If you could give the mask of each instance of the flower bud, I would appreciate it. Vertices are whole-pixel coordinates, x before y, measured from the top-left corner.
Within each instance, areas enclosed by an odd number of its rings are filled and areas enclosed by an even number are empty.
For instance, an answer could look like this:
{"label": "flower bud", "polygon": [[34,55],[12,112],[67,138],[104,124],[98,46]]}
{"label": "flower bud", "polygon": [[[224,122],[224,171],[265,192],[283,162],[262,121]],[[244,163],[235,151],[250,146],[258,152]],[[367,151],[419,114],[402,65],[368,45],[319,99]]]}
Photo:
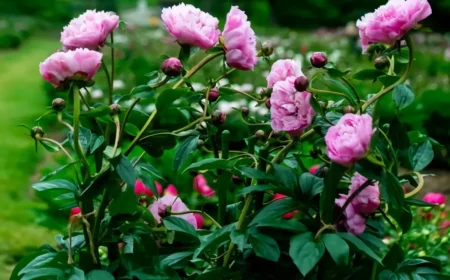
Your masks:
{"label": "flower bud", "polygon": [[161,68],[162,72],[168,76],[172,77],[179,76],[181,73],[183,66],[181,62],[178,58],[172,57],[167,59],[163,62],[163,63]]}
{"label": "flower bud", "polygon": [[318,102],[322,109],[323,110],[325,111],[327,107],[327,103],[324,102],[324,101],[320,101]]}
{"label": "flower bud", "polygon": [[117,104],[111,104],[110,107],[110,114],[113,115],[118,115],[120,112],[120,106]]}
{"label": "flower bud", "polygon": [[274,49],[271,44],[272,43],[266,42],[265,41],[262,45],[262,49],[261,49],[264,56],[269,56],[273,54]]}
{"label": "flower bud", "polygon": [[61,98],[57,98],[52,101],[52,107],[55,111],[59,112],[63,110],[66,107],[65,100]]}
{"label": "flower bud", "polygon": [[199,139],[197,143],[197,147],[199,148],[203,146],[204,145],[204,141],[201,139]]}
{"label": "flower bud", "polygon": [[255,137],[259,139],[260,140],[264,140],[265,136],[266,136],[264,131],[262,130],[257,130],[255,134]]}
{"label": "flower bud", "polygon": [[211,120],[214,125],[220,125],[224,123],[226,119],[226,115],[225,113],[218,110],[217,110],[215,111],[214,111],[211,117]]}
{"label": "flower bud", "polygon": [[42,128],[39,126],[35,126],[34,128],[33,126],[31,133],[31,137],[36,140],[38,140],[44,136],[44,132]]}
{"label": "flower bud", "polygon": [[268,109],[272,108],[271,107],[271,105],[270,98],[268,98],[267,100],[266,98],[265,104]]}
{"label": "flower bud", "polygon": [[325,53],[321,52],[314,52],[311,57],[310,60],[311,65],[316,68],[320,68],[324,67],[327,63],[327,57]]}
{"label": "flower bud", "polygon": [[242,107],[241,110],[243,116],[248,116],[249,114],[249,109],[246,107]]}
{"label": "flower bud", "polygon": [[220,94],[218,89],[216,88],[212,88],[209,93],[209,95],[208,99],[210,102],[214,102],[218,99]]}
{"label": "flower bud", "polygon": [[355,112],[354,107],[350,106],[352,105],[348,105],[343,108],[343,113],[346,114],[353,113]]}
{"label": "flower bud", "polygon": [[379,70],[383,70],[384,69],[390,65],[390,63],[389,59],[385,56],[380,56],[375,59],[374,64],[375,68]]}
{"label": "flower bud", "polygon": [[297,91],[301,92],[306,91],[309,85],[309,81],[307,77],[305,76],[298,76],[294,82],[294,86]]}
{"label": "flower bud", "polygon": [[241,178],[235,175],[232,176],[232,180],[236,185],[240,185],[243,181]]}
{"label": "flower bud", "polygon": [[266,96],[270,95],[270,94],[272,90],[272,89],[267,88],[263,88],[260,93],[262,96]]}

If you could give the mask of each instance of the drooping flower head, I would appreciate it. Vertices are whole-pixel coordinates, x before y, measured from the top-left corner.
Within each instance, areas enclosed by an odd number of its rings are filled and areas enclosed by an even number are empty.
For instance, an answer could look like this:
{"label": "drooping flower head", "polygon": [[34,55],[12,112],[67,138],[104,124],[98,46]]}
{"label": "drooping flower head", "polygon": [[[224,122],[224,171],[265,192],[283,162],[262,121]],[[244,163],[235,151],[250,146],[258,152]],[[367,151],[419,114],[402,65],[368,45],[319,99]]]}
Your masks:
{"label": "drooping flower head", "polygon": [[[153,191],[149,188],[140,180],[136,180],[134,191],[136,195],[141,195],[154,196],[154,195]],[[162,192],[162,187],[160,183],[156,181],[155,180],[155,185],[159,196]]]}
{"label": "drooping flower head", "polygon": [[110,33],[118,27],[119,17],[111,12],[104,12],[102,11],[98,12],[94,10],[89,10],[74,19],[66,26],[65,26],[61,34],[61,42],[66,50],[72,50],[78,48],[86,48],[95,50],[104,46],[104,43]]}
{"label": "drooping flower head", "polygon": [[435,204],[440,205],[445,204],[446,199],[444,195],[441,193],[428,192],[423,198],[423,202],[424,201],[430,204]]}
{"label": "drooping flower head", "polygon": [[371,139],[374,132],[372,128],[372,118],[369,114],[359,115],[349,113],[344,115],[338,122],[337,124],[329,128],[325,137],[325,141],[327,146],[327,156],[333,161],[345,165],[352,163],[364,157],[369,148]]}
{"label": "drooping flower head", "polygon": [[308,91],[297,92],[294,85],[296,78],[295,76],[291,76],[284,81],[280,81],[275,84],[270,100],[271,125],[275,132],[284,131],[288,132],[289,134],[299,136],[305,128],[309,126],[315,113],[310,104],[311,95]]}
{"label": "drooping flower head", "polygon": [[62,87],[64,82],[73,80],[84,81],[90,81],[98,70],[101,64],[102,54],[98,52],[86,49],[78,49],[65,52],[56,52],[39,65],[41,75],[44,79],[52,84],[55,88]]}
{"label": "drooping flower head", "polygon": [[217,44],[220,33],[218,26],[218,19],[189,4],[182,3],[168,8],[163,8],[161,16],[164,26],[171,35],[176,38],[179,44],[185,44],[198,47],[202,49],[208,49]]}
{"label": "drooping flower head", "polygon": [[289,77],[293,77],[304,76],[301,70],[301,65],[297,61],[290,59],[281,59],[273,63],[269,74],[266,79],[268,88],[272,88],[276,83],[280,81],[285,81]]}
{"label": "drooping flower head", "polygon": [[382,43],[392,45],[399,40],[412,28],[420,21],[428,17],[432,12],[431,7],[427,0],[389,0],[386,4],[379,7],[372,13],[368,13],[356,22],[359,32],[359,33],[364,54],[371,43]]}
{"label": "drooping flower head", "polygon": [[[169,208],[171,212],[185,212],[189,210],[185,204],[181,200],[179,197],[170,195],[164,195],[150,205],[149,209],[154,218],[157,223],[161,223],[162,218],[166,215],[168,208]],[[196,229],[198,228],[196,219],[192,213],[177,215],[175,216],[185,220],[189,223]]]}
{"label": "drooping flower head", "polygon": [[250,23],[247,19],[247,15],[241,10],[237,6],[233,6],[228,14],[223,33],[222,33],[224,44],[226,51],[226,61],[229,66],[242,70],[253,70],[258,61],[256,47],[256,37]]}

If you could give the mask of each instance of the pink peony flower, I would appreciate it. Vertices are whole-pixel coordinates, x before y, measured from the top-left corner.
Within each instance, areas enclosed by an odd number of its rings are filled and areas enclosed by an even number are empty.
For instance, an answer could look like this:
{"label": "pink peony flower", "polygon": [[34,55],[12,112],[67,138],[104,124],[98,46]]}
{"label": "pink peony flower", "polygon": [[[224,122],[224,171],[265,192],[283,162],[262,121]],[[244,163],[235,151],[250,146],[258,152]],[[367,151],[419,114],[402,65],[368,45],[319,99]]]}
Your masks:
{"label": "pink peony flower", "polygon": [[446,199],[444,195],[440,193],[429,192],[423,197],[423,201],[424,201],[430,204],[435,204],[440,205],[445,204]]}
{"label": "pink peony flower", "polygon": [[272,88],[276,83],[280,81],[285,81],[288,77],[292,77],[304,76],[301,70],[301,65],[297,61],[290,59],[281,59],[272,64],[271,70],[269,74],[266,78],[267,82],[267,87]]}
{"label": "pink peony flower", "polygon": [[176,188],[173,184],[169,184],[171,185],[168,185],[166,189],[164,191],[164,195],[168,195],[177,196],[178,194],[178,192]]}
{"label": "pink peony flower", "polygon": [[194,190],[201,194],[202,196],[207,197],[214,197],[215,195],[215,191],[210,187],[209,187],[205,178],[204,175],[200,174],[198,174],[193,180],[193,186]]}
{"label": "pink peony flower", "polygon": [[[154,195],[153,191],[146,186],[141,180],[136,180],[135,186],[134,189],[135,194],[139,196],[140,195],[154,196]],[[162,192],[162,187],[160,183],[155,181],[156,188],[159,196]]]}
{"label": "pink peony flower", "polygon": [[[166,215],[166,210],[169,208],[171,212],[185,212],[189,210],[185,204],[181,200],[178,196],[166,195],[160,198],[154,202],[149,206],[149,209],[154,218],[157,223],[161,223],[162,218]],[[193,226],[197,230],[197,222],[195,217],[193,213],[189,213],[175,216],[184,219]]]}
{"label": "pink peony flower", "polygon": [[420,21],[428,17],[432,12],[431,8],[427,0],[389,0],[386,4],[381,6],[372,13],[369,13],[363,16],[356,24],[359,30],[359,33],[363,50],[365,54],[369,45],[377,42],[392,45],[399,40],[412,28]]}
{"label": "pink peony flower", "polygon": [[39,65],[41,76],[55,87],[63,86],[63,83],[70,80],[75,80],[88,81],[92,79],[101,65],[102,54],[98,52],[85,49],[76,49],[76,50],[64,52],[56,52]]}
{"label": "pink peony flower", "polygon": [[[353,204],[351,202],[346,208],[344,212],[345,218],[345,220],[339,222],[345,226],[345,227],[348,232],[354,234],[360,234],[364,232],[366,225],[366,221],[364,217],[357,212]],[[339,198],[335,200],[335,204],[342,208],[347,200],[349,195],[345,195],[341,194]]]}
{"label": "pink peony flower", "polygon": [[194,213],[194,216],[196,220],[197,224],[197,229],[202,229],[204,224],[204,220],[202,215],[198,213]]}
{"label": "pink peony flower", "polygon": [[94,50],[103,47],[106,39],[111,32],[118,27],[119,17],[111,12],[97,12],[94,10],[88,10],[77,18],[73,19],[63,30],[61,34],[61,42],[66,50],[72,50],[78,48],[86,48]]}
{"label": "pink peony flower", "polygon": [[81,208],[79,207],[75,207],[71,209],[69,216],[69,221],[72,217],[73,216],[77,215],[81,213]]}
{"label": "pink peony flower", "polygon": [[333,161],[345,165],[355,162],[364,157],[369,148],[371,137],[374,132],[372,128],[372,118],[369,114],[359,115],[349,113],[344,115],[338,122],[337,124],[329,128],[325,137],[325,141],[327,146],[327,151],[328,157]]}
{"label": "pink peony flower", "polygon": [[309,170],[310,173],[314,175],[316,173],[320,166],[320,164],[319,164],[312,166]]}
{"label": "pink peony flower", "polygon": [[288,78],[284,81],[280,81],[275,84],[270,100],[271,106],[270,110],[271,116],[271,123],[272,127],[275,132],[284,131],[288,132],[289,134],[297,136],[301,134],[305,128],[309,126],[315,113],[310,104],[311,93],[305,91],[301,92],[297,92],[294,86],[295,79],[297,78],[293,76]]}
{"label": "pink peony flower", "polygon": [[258,61],[256,47],[256,40],[254,31],[252,29],[245,13],[236,6],[233,6],[228,14],[223,33],[222,34],[226,51],[226,61],[229,66],[242,70],[253,70]]}
{"label": "pink peony flower", "polygon": [[171,35],[176,38],[179,44],[185,44],[195,46],[204,49],[208,49],[217,44],[220,33],[218,26],[218,19],[189,4],[180,3],[182,4],[173,6],[169,8],[163,8],[161,16],[164,26]]}

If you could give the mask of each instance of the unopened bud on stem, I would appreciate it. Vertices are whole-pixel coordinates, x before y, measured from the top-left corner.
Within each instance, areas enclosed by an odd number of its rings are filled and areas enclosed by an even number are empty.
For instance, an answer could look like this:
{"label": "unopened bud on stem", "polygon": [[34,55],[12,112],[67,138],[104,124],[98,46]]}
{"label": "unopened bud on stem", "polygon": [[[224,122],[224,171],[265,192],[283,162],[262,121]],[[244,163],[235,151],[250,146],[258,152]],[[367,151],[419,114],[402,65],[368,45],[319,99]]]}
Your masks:
{"label": "unopened bud on stem", "polygon": [[350,105],[346,105],[343,109],[343,113],[345,114],[354,113],[355,111],[354,107]]}
{"label": "unopened bud on stem", "polygon": [[383,70],[384,69],[390,65],[390,63],[389,59],[385,56],[380,56],[375,59],[374,64],[375,68],[379,70]]}
{"label": "unopened bud on stem", "polygon": [[273,54],[274,49],[271,44],[272,43],[266,42],[265,41],[262,45],[262,49],[261,49],[264,56],[269,56]]}
{"label": "unopened bud on stem", "polygon": [[307,77],[305,76],[298,76],[294,82],[294,86],[297,91],[301,92],[306,91],[309,85],[309,81]]}
{"label": "unopened bud on stem", "polygon": [[220,125],[224,123],[226,119],[226,115],[225,113],[218,110],[217,110],[215,111],[214,111],[211,117],[211,120],[214,125]]}
{"label": "unopened bud on stem", "polygon": [[208,99],[210,102],[214,102],[219,98],[220,94],[218,89],[216,88],[212,88],[209,93],[209,95]]}
{"label": "unopened bud on stem", "polygon": [[121,110],[119,105],[117,104],[111,104],[110,107],[110,114],[113,115],[117,115],[120,113],[120,109]]}
{"label": "unopened bud on stem", "polygon": [[310,60],[312,66],[318,68],[323,68],[327,63],[327,57],[325,53],[321,52],[314,52],[311,57]]}
{"label": "unopened bud on stem", "polygon": [[59,112],[63,110],[66,107],[65,100],[61,98],[57,98],[52,101],[52,107],[55,111]]}
{"label": "unopened bud on stem", "polygon": [[162,72],[168,76],[172,77],[179,76],[181,73],[183,66],[181,62],[178,58],[172,57],[167,59],[163,62],[163,63],[161,68]]}
{"label": "unopened bud on stem", "polygon": [[41,139],[44,135],[44,133],[43,129],[39,126],[35,126],[34,128],[33,126],[31,133],[31,137],[36,140],[37,140]]}

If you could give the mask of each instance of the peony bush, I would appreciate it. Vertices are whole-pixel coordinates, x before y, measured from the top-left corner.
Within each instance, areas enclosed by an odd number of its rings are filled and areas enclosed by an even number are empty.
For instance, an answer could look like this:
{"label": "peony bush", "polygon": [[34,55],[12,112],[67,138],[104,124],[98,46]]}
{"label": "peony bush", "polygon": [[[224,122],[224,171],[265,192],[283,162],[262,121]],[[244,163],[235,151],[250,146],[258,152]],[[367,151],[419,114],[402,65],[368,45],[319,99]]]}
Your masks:
{"label": "peony bush", "polygon": [[[292,59],[274,61],[267,77],[267,87],[260,93],[247,92],[227,87],[219,83],[234,71],[253,71],[262,60],[269,60],[274,49],[267,43],[260,44],[245,13],[236,6],[231,7],[221,32],[218,19],[190,5],[180,4],[163,10],[161,17],[166,30],[180,46],[179,57],[167,57],[150,81],[133,89],[129,94],[119,95],[114,92],[114,30],[120,25],[118,16],[108,12],[88,11],[70,22],[61,35],[63,51],[53,54],[40,65],[41,76],[62,93],[52,104],[52,109],[43,115],[55,114],[57,124],[68,132],[63,142],[49,138],[39,125],[29,130],[34,141],[48,151],[64,153],[69,163],[55,170],[32,186],[38,193],[51,198],[53,207],[70,212],[67,234],[56,236],[56,245],[44,245],[35,253],[22,259],[13,271],[10,279],[449,279],[442,273],[443,259],[407,253],[402,236],[408,236],[414,217],[411,207],[425,211],[441,207],[442,197],[431,193],[422,200],[413,198],[424,187],[424,176],[420,173],[433,159],[435,141],[425,136],[418,139],[409,133],[397,116],[387,121],[377,117],[378,101],[384,99],[395,104],[399,112],[415,99],[412,90],[405,83],[415,60],[409,32],[432,12],[427,0],[392,0],[372,13],[367,14],[357,23],[364,52],[375,62],[373,68],[354,73],[338,69],[325,53],[313,52],[310,61],[315,70],[309,77],[303,74],[301,64]],[[241,112],[241,119],[229,121],[220,104],[228,98],[244,98],[254,101],[255,106],[267,106],[271,112],[264,118],[251,115],[248,108],[233,108]],[[191,176],[191,192],[171,184],[173,179],[162,176],[162,166],[152,164],[152,158],[164,157],[171,150],[175,154],[172,167],[178,176]],[[109,91],[104,103],[89,104],[84,94],[93,83],[100,66],[106,75]],[[189,80],[208,64],[219,65],[223,70],[222,75],[204,80],[205,90],[196,91]],[[355,80],[380,81],[384,85],[377,93],[357,92],[351,83]],[[237,120],[249,127],[245,141],[235,141],[233,129],[224,129],[225,121],[230,128]],[[149,115],[135,106],[149,97],[156,99]],[[196,65],[189,67],[189,56],[198,47],[205,55]],[[404,193],[402,184],[414,186],[410,192]],[[320,164],[309,166],[304,163],[311,158]],[[302,152],[304,144],[312,147],[309,154]],[[113,56],[109,62],[104,56],[110,50]],[[383,242],[387,236],[395,236],[391,242]],[[385,67],[378,67],[381,59]]]}

